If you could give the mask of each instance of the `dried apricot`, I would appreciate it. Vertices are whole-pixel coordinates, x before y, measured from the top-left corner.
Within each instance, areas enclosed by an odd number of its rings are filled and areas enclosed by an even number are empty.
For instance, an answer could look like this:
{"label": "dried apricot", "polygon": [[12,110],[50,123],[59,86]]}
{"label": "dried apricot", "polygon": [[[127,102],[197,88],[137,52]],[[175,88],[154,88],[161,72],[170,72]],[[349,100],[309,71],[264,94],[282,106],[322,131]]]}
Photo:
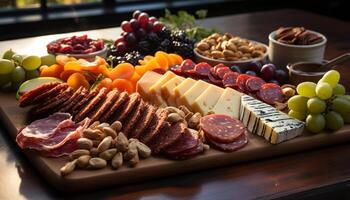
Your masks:
{"label": "dried apricot", "polygon": [[66,70],[68,71],[63,71],[61,72],[59,77],[60,77],[61,80],[66,81],[67,81],[69,77],[73,74],[78,72],[79,71],[70,70]]}
{"label": "dried apricot", "polygon": [[146,65],[138,65],[136,66],[135,67],[135,72],[140,75],[142,76],[145,72],[146,73],[147,70]]}
{"label": "dried apricot", "polygon": [[130,79],[129,79],[133,84],[135,86],[137,82],[141,77],[137,72],[134,72],[134,73]]}
{"label": "dried apricot", "polygon": [[100,89],[104,87],[108,89],[109,90],[111,89],[112,85],[112,79],[108,78],[105,78],[101,80],[96,86],[96,88]]}
{"label": "dried apricot", "polygon": [[135,71],[134,66],[129,63],[122,63],[120,64],[119,64],[114,68],[111,70],[109,76],[112,80],[117,79],[130,79],[134,72]]}
{"label": "dried apricot", "polygon": [[71,57],[64,55],[57,55],[56,58],[56,63],[63,66],[68,62],[71,61],[75,61],[77,60],[73,57]]}
{"label": "dried apricot", "polygon": [[82,67],[81,67],[79,62],[77,61],[71,61],[67,62],[64,66],[64,71],[72,70],[75,71],[82,71]]}
{"label": "dried apricot", "polygon": [[173,65],[177,64],[181,64],[183,61],[183,59],[180,55],[176,54],[168,54],[168,57],[170,57],[170,59],[175,61],[177,62]]}
{"label": "dried apricot", "polygon": [[60,75],[63,70],[63,66],[56,64],[53,65],[49,67],[42,68],[40,75],[42,77],[53,77],[60,78]]}
{"label": "dried apricot", "polygon": [[117,79],[113,80],[112,84],[112,88],[118,89],[120,91],[126,91],[130,94],[134,92],[134,87],[131,81],[124,79]]}
{"label": "dried apricot", "polygon": [[100,65],[98,68],[97,73],[103,74],[104,76],[109,77],[110,76],[110,72],[109,67],[108,69],[106,65]]}
{"label": "dried apricot", "polygon": [[90,87],[90,85],[86,79],[85,76],[80,73],[75,73],[70,76],[69,77],[67,81],[67,84],[71,87],[75,89],[77,89],[82,86],[86,88],[87,89],[91,88]]}
{"label": "dried apricot", "polygon": [[144,66],[146,66],[146,71],[152,71],[152,70],[157,68],[161,68],[161,67],[157,61],[158,60],[155,59],[151,60],[151,61],[147,63],[148,64]]}
{"label": "dried apricot", "polygon": [[169,65],[167,55],[168,54],[162,51],[157,51],[155,55],[156,60],[162,69],[167,70]]}

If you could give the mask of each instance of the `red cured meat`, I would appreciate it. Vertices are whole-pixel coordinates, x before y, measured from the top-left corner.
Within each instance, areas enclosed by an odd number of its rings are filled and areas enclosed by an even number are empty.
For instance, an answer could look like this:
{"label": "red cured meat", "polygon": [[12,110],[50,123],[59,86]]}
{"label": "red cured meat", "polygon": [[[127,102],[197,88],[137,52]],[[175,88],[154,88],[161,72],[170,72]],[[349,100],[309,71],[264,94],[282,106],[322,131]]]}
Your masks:
{"label": "red cured meat", "polygon": [[176,74],[181,76],[182,74],[183,76],[183,73],[181,69],[181,66],[179,65],[175,65],[171,67],[170,66],[170,70]]}
{"label": "red cured meat", "polygon": [[209,141],[212,147],[216,148],[216,149],[224,151],[229,152],[235,151],[245,146],[248,142],[248,137],[246,133],[242,134],[234,141],[230,143],[218,143],[214,141],[210,140]]}
{"label": "red cured meat", "polygon": [[260,89],[257,93],[257,96],[264,102],[270,104],[274,104],[274,102],[280,102],[280,103],[284,101],[284,97],[282,91],[282,89],[278,85],[271,83],[267,83],[263,85],[262,85]]}
{"label": "red cured meat", "polygon": [[[192,148],[172,157],[170,158],[175,159],[187,159],[195,156],[204,152],[204,147],[202,142],[199,142],[198,145]],[[169,156],[171,156],[170,154]]]}
{"label": "red cured meat", "polygon": [[223,78],[222,82],[225,87],[235,87],[236,84],[237,86],[236,81],[236,80],[239,75],[237,72],[233,72],[231,71],[227,73],[223,76]]}
{"label": "red cured meat", "polygon": [[166,73],[166,71],[164,69],[160,68],[155,68],[157,69],[153,69],[152,71],[162,75]]}
{"label": "red cured meat", "polygon": [[211,83],[212,83],[216,85],[221,86],[223,85],[222,80],[217,77],[212,75],[212,73],[209,73],[208,76],[209,79]]}
{"label": "red cured meat", "polygon": [[195,66],[194,70],[196,74],[200,76],[207,77],[209,75],[211,67],[208,63],[202,62],[200,63],[199,63]]}
{"label": "red cured meat", "polygon": [[254,92],[258,91],[261,87],[263,85],[266,83],[264,80],[258,77],[253,77],[249,78],[246,82],[246,87],[249,92]]}
{"label": "red cured meat", "polygon": [[195,66],[195,64],[192,60],[188,59],[187,59],[183,61],[180,66],[181,66],[181,70],[182,72],[186,72],[192,70],[194,70]]}
{"label": "red cured meat", "polygon": [[246,86],[246,82],[249,78],[253,77],[252,76],[245,74],[241,74],[237,77],[236,82],[237,84],[241,91],[242,91],[246,92],[247,90]]}
{"label": "red cured meat", "polygon": [[202,117],[200,120],[200,126],[204,133],[207,138],[215,142],[220,143],[230,143],[234,141],[244,133],[245,129],[244,124],[240,121],[229,116],[221,114],[212,114]]}
{"label": "red cured meat", "polygon": [[216,70],[216,72],[217,76],[221,79],[224,79],[224,76],[228,73],[232,72],[229,67],[220,67],[220,68]]}
{"label": "red cured meat", "polygon": [[221,63],[216,65],[213,67],[213,68],[215,72],[215,75],[218,75],[218,71],[221,67],[222,68],[228,67]]}
{"label": "red cured meat", "polygon": [[196,138],[192,135],[188,129],[182,134],[182,135],[180,139],[175,143],[164,150],[164,153],[170,157],[174,158],[175,157],[181,155],[181,153],[182,153],[193,148],[197,146],[199,142],[198,138]]}

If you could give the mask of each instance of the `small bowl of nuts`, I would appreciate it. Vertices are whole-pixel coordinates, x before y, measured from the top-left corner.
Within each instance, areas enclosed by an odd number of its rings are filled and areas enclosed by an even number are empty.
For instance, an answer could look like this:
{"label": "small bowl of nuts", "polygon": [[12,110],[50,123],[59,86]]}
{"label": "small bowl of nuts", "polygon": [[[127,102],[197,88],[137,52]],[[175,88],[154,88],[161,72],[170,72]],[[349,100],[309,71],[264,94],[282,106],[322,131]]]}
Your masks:
{"label": "small bowl of nuts", "polygon": [[195,53],[197,63],[198,62],[207,62],[213,66],[217,64],[222,63],[228,66],[236,65],[243,68],[257,62],[261,62],[263,63],[267,61],[267,54],[268,48],[265,44],[234,36],[229,33],[222,34],[214,33],[208,37],[203,39],[195,45],[194,53]]}

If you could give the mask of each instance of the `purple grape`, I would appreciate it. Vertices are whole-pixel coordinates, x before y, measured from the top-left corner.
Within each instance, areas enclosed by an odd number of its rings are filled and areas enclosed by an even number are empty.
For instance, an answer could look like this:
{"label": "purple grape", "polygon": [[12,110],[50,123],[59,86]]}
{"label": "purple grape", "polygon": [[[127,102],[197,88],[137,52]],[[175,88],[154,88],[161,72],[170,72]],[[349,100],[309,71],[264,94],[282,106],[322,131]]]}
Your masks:
{"label": "purple grape", "polygon": [[245,74],[253,76],[256,76],[257,75],[255,71],[254,71],[249,70],[245,72]]}
{"label": "purple grape", "polygon": [[281,84],[276,80],[274,79],[271,80],[269,80],[268,83],[273,83],[279,85]]}
{"label": "purple grape", "polygon": [[154,26],[153,27],[153,23],[149,23],[151,22],[147,23],[146,27],[145,28],[147,32],[148,32],[152,31]]}
{"label": "purple grape", "polygon": [[134,11],[133,15],[132,15],[134,19],[138,19],[138,18],[141,13],[141,11],[139,10],[135,10],[137,11]]}
{"label": "purple grape", "polygon": [[280,83],[283,84],[287,82],[288,80],[288,74],[286,73],[287,72],[281,69],[277,69],[279,70],[276,70],[275,75],[276,80]]}
{"label": "purple grape", "polygon": [[136,32],[139,28],[140,27],[139,22],[135,19],[131,19],[130,21],[130,25],[133,31]]}
{"label": "purple grape", "polygon": [[257,74],[259,74],[261,70],[262,66],[260,62],[252,62],[251,65],[248,66],[248,70],[253,71]]}
{"label": "purple grape", "polygon": [[148,33],[146,32],[145,29],[140,28],[136,33],[137,37],[142,38]]}
{"label": "purple grape", "polygon": [[239,66],[234,65],[230,67],[231,70],[235,72],[242,73],[242,72]]}
{"label": "purple grape", "polygon": [[264,79],[266,81],[268,81],[274,78],[275,74],[276,67],[272,64],[267,64],[265,65],[261,68],[260,77]]}
{"label": "purple grape", "polygon": [[126,44],[124,42],[120,42],[116,45],[117,51],[120,55],[121,54],[126,52],[127,50]]}

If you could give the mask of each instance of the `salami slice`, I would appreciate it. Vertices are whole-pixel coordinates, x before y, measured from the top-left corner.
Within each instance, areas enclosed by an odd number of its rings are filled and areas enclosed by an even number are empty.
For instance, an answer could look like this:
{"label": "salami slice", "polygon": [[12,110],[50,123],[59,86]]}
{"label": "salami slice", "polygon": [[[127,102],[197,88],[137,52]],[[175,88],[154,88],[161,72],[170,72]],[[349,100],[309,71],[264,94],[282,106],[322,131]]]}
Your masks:
{"label": "salami slice", "polygon": [[184,159],[188,159],[204,152],[204,147],[202,142],[199,142],[198,145],[188,150],[184,151],[177,155],[175,155],[172,157],[171,157],[172,155],[167,155],[169,156],[173,159],[179,160],[179,159],[183,160]]}
{"label": "salami slice", "polygon": [[237,86],[236,81],[236,80],[239,75],[237,72],[233,72],[231,71],[227,73],[223,76],[223,78],[222,82],[225,87]]}
{"label": "salami slice", "polygon": [[212,147],[216,148],[216,149],[228,152],[232,152],[237,150],[245,146],[248,142],[248,138],[247,133],[243,133],[245,134],[242,134],[234,141],[230,143],[222,144],[224,143],[218,143],[214,141],[210,140],[209,141]]}
{"label": "salami slice", "polygon": [[221,63],[219,64],[218,64],[213,67],[215,71],[215,74],[218,75],[218,71],[221,67],[222,68],[228,67]]}
{"label": "salami slice", "polygon": [[197,75],[201,76],[206,77],[209,75],[211,67],[208,63],[202,62],[200,63],[199,63],[196,65],[194,69]]}
{"label": "salami slice", "polygon": [[229,67],[220,67],[217,71],[217,73],[216,73],[219,78],[222,79],[223,79],[225,74],[232,72]]}
{"label": "salami slice", "polygon": [[188,129],[186,129],[179,140],[175,143],[164,150],[164,153],[170,157],[173,158],[178,156],[182,153],[193,148],[197,146],[199,142],[198,138],[196,138],[192,135]]}
{"label": "salami slice", "polygon": [[237,78],[236,82],[238,86],[240,89],[241,90],[244,92],[248,91],[247,90],[246,86],[246,82],[251,76],[252,78],[252,76],[245,74],[240,74]]}
{"label": "salami slice", "polygon": [[254,92],[258,91],[261,87],[263,85],[266,83],[264,80],[258,77],[250,77],[246,82],[246,87],[249,92]]}
{"label": "salami slice", "polygon": [[278,85],[271,83],[267,83],[263,85],[262,85],[260,89],[257,93],[257,96],[264,102],[272,105],[276,102],[280,102],[280,103],[284,101],[284,97],[282,91],[282,89]]}
{"label": "salami slice", "polygon": [[242,122],[227,115],[219,114],[213,114],[202,117],[200,120],[200,126],[203,131],[204,131],[205,135],[208,139],[218,143],[230,143],[234,141],[244,133],[245,129],[244,125]]}
{"label": "salami slice", "polygon": [[216,84],[214,85],[222,86],[223,85],[222,80],[215,76],[214,77],[212,73],[210,73],[209,72],[208,77],[211,83]]}
{"label": "salami slice", "polygon": [[182,75],[183,74],[181,68],[181,66],[179,65],[175,65],[171,67],[170,66],[170,70],[176,74],[178,75]]}
{"label": "salami slice", "polygon": [[181,64],[181,70],[182,72],[186,72],[192,70],[194,70],[195,66],[195,64],[192,60],[188,59],[185,59]]}

